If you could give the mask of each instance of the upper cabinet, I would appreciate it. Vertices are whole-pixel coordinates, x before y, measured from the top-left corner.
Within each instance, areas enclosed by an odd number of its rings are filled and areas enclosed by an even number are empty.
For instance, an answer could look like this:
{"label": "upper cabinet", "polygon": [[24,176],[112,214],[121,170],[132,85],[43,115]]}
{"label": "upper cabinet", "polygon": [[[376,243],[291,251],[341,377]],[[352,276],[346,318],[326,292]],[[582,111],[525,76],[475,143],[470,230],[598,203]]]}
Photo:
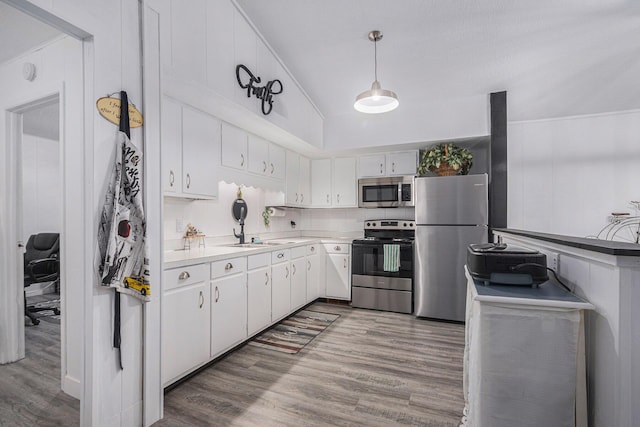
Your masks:
{"label": "upper cabinet", "polygon": [[227,123],[223,122],[221,136],[222,134],[221,161],[222,165],[225,166],[241,170],[246,170],[248,154],[247,155],[248,141],[247,134],[245,131]]}
{"label": "upper cabinet", "polygon": [[162,137],[161,144],[162,154],[163,188],[164,194],[192,198],[216,198],[218,190],[217,167],[220,162],[220,122],[215,118],[202,112],[180,104],[166,97],[162,101]]}
{"label": "upper cabinet", "polygon": [[357,207],[357,191],[356,160],[352,157],[344,157],[346,158],[323,159],[313,160],[311,167],[312,201],[312,207]]}
{"label": "upper cabinet", "polygon": [[418,154],[418,150],[410,150],[408,151],[362,156],[359,159],[359,177],[373,177],[386,176],[409,175],[415,175],[417,170]]}
{"label": "upper cabinet", "polygon": [[250,134],[248,138],[248,170],[253,173],[264,176],[282,180],[285,176],[285,149],[269,142],[259,137]]}
{"label": "upper cabinet", "polygon": [[294,152],[286,150],[286,183],[285,204],[288,206],[306,207],[311,206],[311,188],[310,161],[309,159]]}

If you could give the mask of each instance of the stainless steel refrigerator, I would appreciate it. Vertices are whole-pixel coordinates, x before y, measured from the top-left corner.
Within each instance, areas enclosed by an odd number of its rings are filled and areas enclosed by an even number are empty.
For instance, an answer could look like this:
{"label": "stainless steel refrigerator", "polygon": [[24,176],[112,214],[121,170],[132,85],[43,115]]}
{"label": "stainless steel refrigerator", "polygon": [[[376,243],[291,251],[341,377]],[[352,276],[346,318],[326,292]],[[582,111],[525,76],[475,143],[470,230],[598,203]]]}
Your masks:
{"label": "stainless steel refrigerator", "polygon": [[486,243],[488,238],[488,178],[486,174],[475,175],[432,177],[420,177],[415,179],[415,209],[416,223],[414,271],[415,276],[414,303],[416,316],[457,321],[465,321],[466,280],[464,274],[467,246],[472,243]]}

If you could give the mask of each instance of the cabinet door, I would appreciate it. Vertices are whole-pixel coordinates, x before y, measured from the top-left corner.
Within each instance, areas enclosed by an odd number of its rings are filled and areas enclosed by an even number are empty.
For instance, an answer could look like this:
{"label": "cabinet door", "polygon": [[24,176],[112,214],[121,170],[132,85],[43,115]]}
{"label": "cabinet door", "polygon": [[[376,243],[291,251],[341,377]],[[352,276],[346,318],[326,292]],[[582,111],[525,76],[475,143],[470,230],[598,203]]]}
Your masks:
{"label": "cabinet door", "polygon": [[334,158],[333,179],[333,206],[342,207],[357,207],[357,187],[356,166],[356,162],[355,158]]}
{"label": "cabinet door", "polygon": [[291,275],[290,262],[285,262],[278,264],[272,265],[272,274],[271,317],[271,323],[279,320],[290,313],[291,301],[290,291]]}
{"label": "cabinet door", "polygon": [[306,258],[302,257],[303,258],[297,258],[291,261],[291,303],[290,312],[292,312],[303,306],[307,301],[306,289],[307,283],[307,267]]}
{"label": "cabinet door", "polygon": [[231,167],[236,169],[243,170],[247,169],[247,134],[241,129],[227,123],[223,122],[221,132],[221,144],[222,148],[221,153],[221,162],[223,166]]}
{"label": "cabinet door", "polygon": [[248,171],[260,175],[270,175],[269,154],[269,143],[265,140],[254,135],[248,135]]}
{"label": "cabinet door", "polygon": [[291,151],[287,150],[286,155],[286,205],[298,205],[300,196],[299,195],[299,155]]}
{"label": "cabinet door", "polygon": [[162,379],[164,385],[168,383],[190,370],[208,361],[210,356],[210,285],[208,281],[202,281],[194,284],[173,289],[164,293],[163,302],[162,325]]}
{"label": "cabinet door", "polygon": [[220,279],[212,282],[211,297],[211,358],[220,354],[241,342],[247,337],[247,278],[246,274],[242,273]]}
{"label": "cabinet door", "polygon": [[271,285],[270,266],[248,271],[247,276],[247,316],[248,336],[252,336],[256,333],[270,325],[271,321]]}
{"label": "cabinet door", "polygon": [[164,192],[173,193],[180,193],[182,190],[182,109],[181,105],[163,96],[162,101],[161,124],[162,133],[161,138],[162,164],[162,183]]}
{"label": "cabinet door", "polygon": [[311,196],[310,167],[310,159],[306,157],[300,156],[299,163],[299,181],[300,205],[305,206],[310,206],[312,202]]}
{"label": "cabinet door", "polygon": [[327,254],[326,273],[326,297],[331,298],[350,300],[351,298],[350,273],[350,259],[349,255],[337,254]]}
{"label": "cabinet door", "polygon": [[382,153],[381,155],[377,155],[361,156],[359,159],[359,177],[373,177],[384,176],[386,172],[385,169],[385,157]]}
{"label": "cabinet door", "polygon": [[281,180],[285,180],[286,149],[274,144],[269,144],[269,175],[273,178]]}
{"label": "cabinet door", "polygon": [[319,261],[320,257],[316,255],[306,257],[307,265],[307,282],[306,286],[307,290],[306,298],[306,302],[310,302],[315,300],[320,297],[320,291],[319,287],[320,283],[320,265]]}
{"label": "cabinet door", "polygon": [[311,167],[312,205],[315,207],[330,207],[332,198],[331,191],[332,184],[331,179],[332,172],[331,163],[331,159],[312,160]]}
{"label": "cabinet door", "polygon": [[220,142],[220,121],[214,117],[183,106],[183,121],[182,125],[183,145],[183,176],[182,189],[184,193],[213,197],[217,197],[218,189],[217,169],[219,164]]}
{"label": "cabinet door", "polygon": [[387,175],[415,175],[417,171],[417,166],[418,152],[414,150],[405,152],[393,153],[388,154],[386,163]]}

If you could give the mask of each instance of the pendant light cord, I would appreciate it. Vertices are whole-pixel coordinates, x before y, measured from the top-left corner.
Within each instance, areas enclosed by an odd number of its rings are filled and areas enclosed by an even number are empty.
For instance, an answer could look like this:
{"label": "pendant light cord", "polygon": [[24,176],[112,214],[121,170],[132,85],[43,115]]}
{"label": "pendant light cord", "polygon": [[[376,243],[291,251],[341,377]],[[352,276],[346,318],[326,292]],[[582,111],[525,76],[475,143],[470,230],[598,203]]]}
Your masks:
{"label": "pendant light cord", "polygon": [[379,80],[377,78],[377,37],[374,41],[374,81],[375,81]]}

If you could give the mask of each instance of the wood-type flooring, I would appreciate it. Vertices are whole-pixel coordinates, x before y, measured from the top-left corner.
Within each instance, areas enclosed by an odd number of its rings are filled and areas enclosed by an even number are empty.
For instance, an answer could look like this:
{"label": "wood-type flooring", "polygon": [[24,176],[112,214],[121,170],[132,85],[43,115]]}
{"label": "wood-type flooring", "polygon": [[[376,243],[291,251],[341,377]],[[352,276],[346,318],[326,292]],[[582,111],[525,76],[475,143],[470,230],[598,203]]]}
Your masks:
{"label": "wood-type flooring", "polygon": [[[47,316],[41,316],[39,325],[35,326],[25,317],[25,349],[26,357],[14,363],[0,365],[0,426],[79,426],[80,415],[79,401],[61,391],[60,344],[60,320]],[[29,298],[29,304],[60,296],[48,295]]]}
{"label": "wood-type flooring", "polygon": [[308,308],[317,311],[341,314],[337,320],[297,354],[289,354],[247,345],[242,347],[166,393],[164,417],[156,426],[409,426],[459,426],[463,408],[462,364],[464,345],[464,325],[418,319],[409,315],[350,308],[346,306],[317,302]]}

